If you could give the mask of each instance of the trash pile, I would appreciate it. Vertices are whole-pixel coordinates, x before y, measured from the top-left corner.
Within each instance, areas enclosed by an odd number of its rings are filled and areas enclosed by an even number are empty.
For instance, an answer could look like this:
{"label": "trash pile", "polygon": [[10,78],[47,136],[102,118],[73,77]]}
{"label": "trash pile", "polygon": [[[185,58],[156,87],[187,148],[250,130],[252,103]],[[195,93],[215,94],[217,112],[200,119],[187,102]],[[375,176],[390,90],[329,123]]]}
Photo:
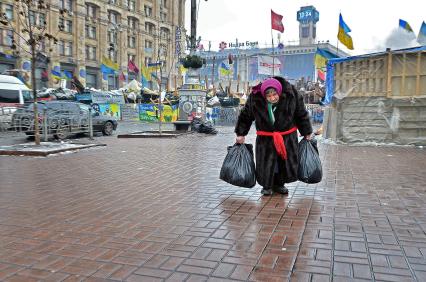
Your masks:
{"label": "trash pile", "polygon": [[194,131],[200,133],[210,134],[214,135],[218,133],[218,132],[208,120],[208,122],[204,122],[199,118],[194,118],[192,122],[191,123],[191,131]]}

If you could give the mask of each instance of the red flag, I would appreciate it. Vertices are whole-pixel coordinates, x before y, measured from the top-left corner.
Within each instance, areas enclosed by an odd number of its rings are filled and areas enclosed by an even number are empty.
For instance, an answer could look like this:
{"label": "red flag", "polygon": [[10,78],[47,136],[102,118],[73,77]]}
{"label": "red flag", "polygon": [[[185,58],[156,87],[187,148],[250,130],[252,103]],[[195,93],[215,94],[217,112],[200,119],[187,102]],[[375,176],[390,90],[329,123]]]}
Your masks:
{"label": "red flag", "polygon": [[135,73],[139,73],[139,70],[132,60],[129,60],[128,63],[128,70],[131,72]]}
{"label": "red flag", "polygon": [[284,27],[282,22],[283,16],[278,14],[277,14],[271,10],[271,21],[272,29],[279,31],[282,33],[284,32]]}
{"label": "red flag", "polygon": [[320,69],[318,69],[317,72],[317,76],[321,81],[325,81],[325,73]]}
{"label": "red flag", "polygon": [[123,72],[121,72],[121,74],[119,76],[119,80],[122,81],[126,80],[126,78]]}

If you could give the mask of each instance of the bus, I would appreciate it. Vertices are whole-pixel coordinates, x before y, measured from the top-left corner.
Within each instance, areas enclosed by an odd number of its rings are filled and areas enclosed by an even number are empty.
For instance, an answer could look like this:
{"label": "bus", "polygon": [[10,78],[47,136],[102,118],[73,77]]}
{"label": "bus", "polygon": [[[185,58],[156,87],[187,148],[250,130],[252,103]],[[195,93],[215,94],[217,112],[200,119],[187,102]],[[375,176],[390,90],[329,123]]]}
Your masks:
{"label": "bus", "polygon": [[20,107],[22,107],[24,103],[33,101],[33,98],[31,94],[31,90],[20,80],[14,76],[4,75],[0,75],[0,130],[7,128],[10,122],[12,114]]}

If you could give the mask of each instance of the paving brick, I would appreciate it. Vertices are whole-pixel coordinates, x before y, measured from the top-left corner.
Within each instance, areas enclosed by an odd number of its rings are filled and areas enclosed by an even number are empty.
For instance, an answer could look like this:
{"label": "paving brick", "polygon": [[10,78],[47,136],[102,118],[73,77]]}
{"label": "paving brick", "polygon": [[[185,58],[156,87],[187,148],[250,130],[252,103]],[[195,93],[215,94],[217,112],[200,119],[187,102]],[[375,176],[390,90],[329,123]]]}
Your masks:
{"label": "paving brick", "polygon": [[[390,280],[397,281],[423,280],[426,269],[426,211],[424,204],[426,197],[422,190],[426,179],[423,169],[426,165],[426,152],[415,148],[399,147],[362,147],[320,144],[320,155],[323,160],[323,181],[315,186],[297,182],[288,185],[290,192],[288,196],[261,197],[259,186],[247,190],[226,184],[217,177],[233,128],[223,127],[217,136],[190,134],[173,139],[133,140],[105,138],[106,148],[44,158],[11,157],[0,158],[0,205],[2,209],[0,219],[0,280],[29,278],[50,281],[97,281],[101,280],[160,281],[288,281],[329,281],[332,273],[334,281]],[[252,131],[248,138],[253,143],[254,135]]]}

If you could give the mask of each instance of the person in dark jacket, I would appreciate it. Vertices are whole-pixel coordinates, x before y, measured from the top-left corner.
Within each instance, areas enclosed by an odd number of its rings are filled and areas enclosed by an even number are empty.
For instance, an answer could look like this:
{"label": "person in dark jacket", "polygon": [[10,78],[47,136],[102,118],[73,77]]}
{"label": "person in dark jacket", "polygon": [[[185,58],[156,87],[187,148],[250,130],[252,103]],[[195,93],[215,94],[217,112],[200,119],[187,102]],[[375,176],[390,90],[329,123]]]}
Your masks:
{"label": "person in dark jacket", "polygon": [[309,114],[304,105],[303,98],[291,84],[282,77],[274,77],[266,80],[254,87],[246,103],[239,116],[235,129],[237,143],[243,144],[254,120],[257,133],[255,152],[256,162],[256,172],[257,182],[263,187],[262,192],[263,195],[272,195],[274,191],[281,194],[288,194],[288,190],[283,184],[297,181],[298,159],[298,140],[297,129],[305,139],[311,139],[312,129]]}

